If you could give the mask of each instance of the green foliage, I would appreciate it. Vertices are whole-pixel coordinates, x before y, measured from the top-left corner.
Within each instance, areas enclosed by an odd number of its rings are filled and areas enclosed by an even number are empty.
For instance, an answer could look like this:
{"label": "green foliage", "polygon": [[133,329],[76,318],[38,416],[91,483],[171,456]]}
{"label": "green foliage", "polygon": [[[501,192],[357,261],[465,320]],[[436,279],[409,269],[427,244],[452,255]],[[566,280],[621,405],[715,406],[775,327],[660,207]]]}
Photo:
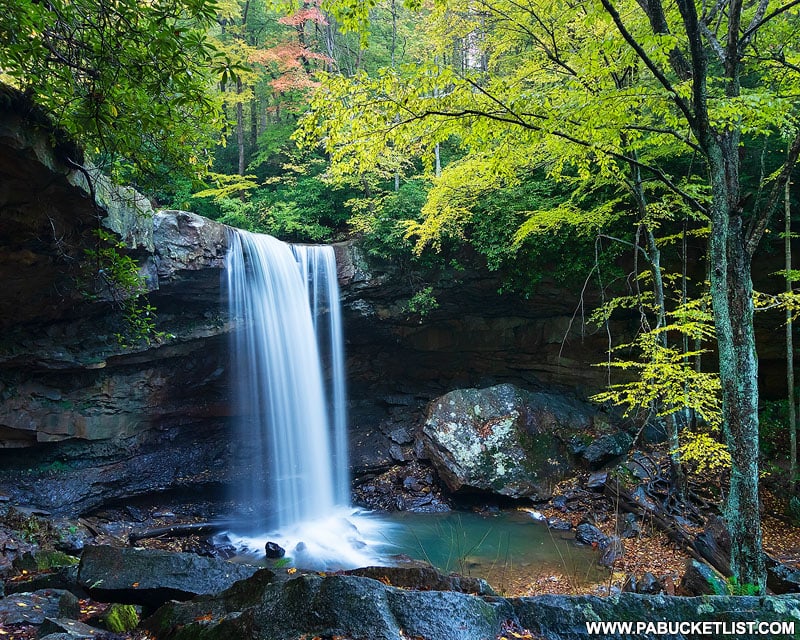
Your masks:
{"label": "green foliage", "polygon": [[731,465],[731,456],[726,446],[720,442],[712,433],[685,431],[681,435],[682,443],[678,450],[679,457],[682,463],[693,463],[700,474],[707,471],[728,470]]}
{"label": "green foliage", "polygon": [[158,0],[143,3],[137,0],[18,0],[6,6],[0,16],[0,53],[3,80],[30,94],[55,122],[108,169],[130,175],[131,168],[151,176],[165,169],[193,173],[208,164],[213,133],[222,125],[219,107],[208,91],[214,69],[222,64],[205,34],[205,28],[214,19],[215,7],[213,0]]}
{"label": "green foliage", "polygon": [[423,265],[427,264],[413,253],[414,245],[406,236],[403,221],[419,219],[421,210],[427,198],[429,183],[420,179],[414,179],[402,183],[397,191],[382,192],[380,196],[353,198],[347,203],[352,212],[349,222],[352,231],[361,237],[361,244],[368,254],[384,259],[407,261]]}
{"label": "green foliage", "polygon": [[766,400],[759,409],[759,445],[762,456],[766,459],[786,459],[788,455],[788,434],[789,412],[787,400]]}
{"label": "green foliage", "polygon": [[727,590],[729,595],[738,596],[756,596],[761,595],[761,589],[759,585],[750,583],[740,583],[735,576],[731,576],[726,579]]}
{"label": "green foliage", "polygon": [[[334,188],[326,184],[320,176],[291,173],[279,180],[265,185],[258,185],[249,178],[242,180],[234,176],[220,176],[221,188],[208,188],[192,195],[203,214],[222,223],[256,232],[273,235],[286,241],[299,242],[322,242],[335,240],[342,232],[347,216],[346,202],[352,195],[352,191],[345,188]],[[234,192],[242,190],[231,186],[247,187],[249,193],[236,198]]]}
{"label": "green foliage", "polygon": [[433,286],[427,286],[416,292],[403,306],[404,311],[416,314],[423,318],[440,306],[433,292]]}
{"label": "green foliage", "polygon": [[153,341],[160,341],[168,337],[166,333],[156,331],[156,309],[147,302],[145,295],[148,291],[145,278],[141,273],[137,262],[130,256],[123,253],[124,245],[111,233],[103,229],[97,229],[93,232],[97,240],[95,248],[83,250],[88,260],[85,280],[88,284],[85,291],[86,297],[92,300],[108,299],[121,311],[124,328],[114,336],[124,349],[143,341],[149,344]]}
{"label": "green foliage", "polygon": [[663,344],[660,334],[665,331],[682,331],[681,325],[670,325],[659,329],[641,333],[632,343],[616,347],[614,351],[633,349],[640,357],[632,360],[617,360],[600,366],[607,366],[624,371],[631,371],[636,373],[632,381],[613,385],[607,390],[592,397],[596,402],[610,402],[624,408],[626,417],[643,410],[652,411],[656,417],[667,417],[685,409],[693,410],[714,429],[721,425],[721,406],[719,378],[717,374],[696,371],[689,360],[700,352],[686,352]]}

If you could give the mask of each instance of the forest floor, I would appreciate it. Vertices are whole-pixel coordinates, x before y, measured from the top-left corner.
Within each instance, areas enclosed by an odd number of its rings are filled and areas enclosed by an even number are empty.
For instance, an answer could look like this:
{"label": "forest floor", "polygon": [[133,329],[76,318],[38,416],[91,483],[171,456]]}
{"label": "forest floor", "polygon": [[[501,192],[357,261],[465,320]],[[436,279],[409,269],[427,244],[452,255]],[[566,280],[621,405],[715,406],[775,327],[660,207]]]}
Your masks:
{"label": "forest floor", "polygon": [[[629,576],[640,578],[648,572],[656,577],[669,595],[680,594],[680,585],[687,563],[691,558],[688,552],[670,539],[666,533],[644,523],[640,535],[623,539],[625,551],[623,556],[616,561],[605,580],[588,584],[570,570],[550,575],[537,576],[529,581],[520,581],[510,586],[507,596],[530,596],[548,594],[574,595],[578,594],[607,595],[623,590]],[[800,529],[790,524],[785,516],[786,500],[765,489],[762,493],[763,514],[762,519],[763,543],[765,552],[780,562],[800,569]],[[623,529],[622,514],[614,510],[610,500],[579,501],[573,505],[568,515],[574,526],[583,521],[592,521],[608,536],[619,535]],[[549,505],[539,511],[547,517],[565,518],[565,514],[562,509]],[[702,533],[702,527],[685,527],[691,534]]]}

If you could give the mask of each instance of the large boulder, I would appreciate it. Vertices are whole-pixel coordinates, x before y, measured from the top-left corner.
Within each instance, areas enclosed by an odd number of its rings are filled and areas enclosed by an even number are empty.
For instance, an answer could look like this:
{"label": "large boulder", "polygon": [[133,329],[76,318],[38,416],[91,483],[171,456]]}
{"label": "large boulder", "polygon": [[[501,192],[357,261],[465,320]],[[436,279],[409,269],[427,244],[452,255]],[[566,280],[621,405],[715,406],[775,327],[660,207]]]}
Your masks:
{"label": "large boulder", "polygon": [[284,582],[265,582],[260,572],[250,580],[239,584],[217,598],[200,598],[187,603],[168,603],[143,625],[161,639],[192,638],[198,640],[216,638],[236,638],[244,640],[295,640],[301,637],[318,637],[366,638],[381,640],[421,637],[439,640],[482,640],[496,637],[502,621],[514,613],[504,600],[487,601],[467,594],[444,591],[417,591],[394,588],[369,578],[341,575],[332,576],[306,575]]}
{"label": "large boulder", "polygon": [[[343,575],[306,575],[285,581],[276,580],[272,574],[262,571],[215,597],[200,597],[188,602],[168,602],[142,625],[161,640],[215,640],[233,638],[240,640],[295,640],[302,637],[368,638],[372,640],[400,640],[404,638],[425,638],[429,640],[472,640],[501,637],[544,638],[551,640],[585,640],[601,637],[612,640],[635,637],[645,639],[698,637],[691,624],[695,622],[711,623],[710,632],[721,635],[720,626],[728,622],[729,638],[740,640],[753,637],[743,624],[731,632],[730,622],[747,623],[757,620],[768,625],[764,631],[777,635],[778,627],[769,624],[800,623],[800,600],[796,597],[745,597],[711,596],[700,598],[680,598],[626,593],[606,598],[587,596],[544,596],[509,599],[452,592],[400,589],[369,578]],[[603,629],[593,628],[596,623],[621,621],[632,626]]]}
{"label": "large boulder", "polygon": [[46,617],[61,617],[78,616],[80,610],[78,598],[68,591],[53,589],[46,589],[32,592],[16,594],[0,599],[0,630],[17,625],[42,625]]}
{"label": "large boulder", "polygon": [[[569,596],[549,595],[511,600],[519,625],[530,631],[533,637],[544,637],[550,640],[589,640],[599,638],[610,640],[634,638],[645,640],[720,637],[742,640],[757,637],[744,625],[758,621],[769,625],[762,633],[763,637],[781,637],[780,627],[788,622],[797,626],[800,621],[799,599],[784,597],[747,597],[711,596],[686,598],[626,593],[617,596],[602,598],[591,596]],[[588,628],[592,625],[618,622],[631,627],[628,631],[619,625],[606,629]],[[705,630],[700,624],[692,628],[693,623],[709,623]],[[723,632],[723,624],[728,630]]]}
{"label": "large boulder", "polygon": [[107,546],[89,546],[84,550],[79,567],[78,582],[96,599],[116,602],[157,606],[171,599],[184,600],[199,595],[220,593],[238,581],[250,577],[257,571],[257,567],[186,553],[178,553],[152,549],[118,548]]}
{"label": "large boulder", "polygon": [[594,430],[605,423],[591,406],[555,393],[526,391],[508,383],[484,389],[462,389],[453,391],[433,401],[423,428],[423,438],[427,454],[440,475],[451,490],[476,490],[496,493],[514,498],[549,498],[555,485],[574,469],[566,444],[574,435]]}

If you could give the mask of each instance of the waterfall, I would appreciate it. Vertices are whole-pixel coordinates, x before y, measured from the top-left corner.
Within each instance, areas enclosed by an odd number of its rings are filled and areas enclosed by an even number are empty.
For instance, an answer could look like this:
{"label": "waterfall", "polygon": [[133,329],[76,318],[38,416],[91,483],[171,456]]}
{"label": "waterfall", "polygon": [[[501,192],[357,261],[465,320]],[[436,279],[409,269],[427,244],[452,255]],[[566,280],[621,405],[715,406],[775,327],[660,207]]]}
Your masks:
{"label": "waterfall", "polygon": [[[349,504],[350,485],[348,467],[347,415],[343,333],[335,257],[332,247],[315,245],[293,245],[292,250],[299,263],[300,271],[307,288],[315,330],[321,354],[328,357],[331,374],[329,387],[327,391],[328,406],[332,407],[333,429],[334,497],[337,504]],[[328,321],[327,326],[320,326],[319,321],[323,313],[327,314]]]}
{"label": "waterfall", "polygon": [[[247,549],[262,550],[266,539],[279,543],[292,557],[310,567],[355,566],[369,562],[364,536],[372,526],[349,507],[346,396],[341,316],[334,251],[328,246],[289,245],[265,235],[233,230],[230,235],[227,269],[230,316],[238,324],[232,339],[233,383],[236,389],[240,419],[239,443],[248,468],[235,499],[247,509],[249,536],[231,536]],[[323,361],[329,370],[328,383],[323,373]]]}

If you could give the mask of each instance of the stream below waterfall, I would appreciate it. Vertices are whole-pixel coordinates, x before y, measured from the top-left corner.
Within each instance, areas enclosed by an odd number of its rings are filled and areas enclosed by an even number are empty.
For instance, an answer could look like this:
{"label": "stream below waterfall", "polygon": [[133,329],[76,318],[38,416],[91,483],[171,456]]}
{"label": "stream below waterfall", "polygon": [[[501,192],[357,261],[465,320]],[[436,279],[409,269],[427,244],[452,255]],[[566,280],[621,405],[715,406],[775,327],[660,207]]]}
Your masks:
{"label": "stream below waterfall", "polygon": [[[229,536],[235,547],[252,550],[244,553],[239,559],[246,562],[256,562],[273,567],[293,567],[328,571],[366,566],[400,566],[418,561],[430,564],[445,574],[453,573],[484,579],[501,593],[515,590],[519,585],[537,578],[559,577],[575,588],[601,582],[609,571],[597,564],[597,552],[589,547],[577,544],[572,533],[552,530],[542,523],[534,521],[529,513],[523,510],[506,510],[490,514],[454,511],[445,513],[413,513],[409,512],[373,513],[355,510],[324,521],[315,520],[304,527],[245,537]],[[274,542],[286,550],[286,555],[278,560],[263,559],[263,549],[267,542]]]}

